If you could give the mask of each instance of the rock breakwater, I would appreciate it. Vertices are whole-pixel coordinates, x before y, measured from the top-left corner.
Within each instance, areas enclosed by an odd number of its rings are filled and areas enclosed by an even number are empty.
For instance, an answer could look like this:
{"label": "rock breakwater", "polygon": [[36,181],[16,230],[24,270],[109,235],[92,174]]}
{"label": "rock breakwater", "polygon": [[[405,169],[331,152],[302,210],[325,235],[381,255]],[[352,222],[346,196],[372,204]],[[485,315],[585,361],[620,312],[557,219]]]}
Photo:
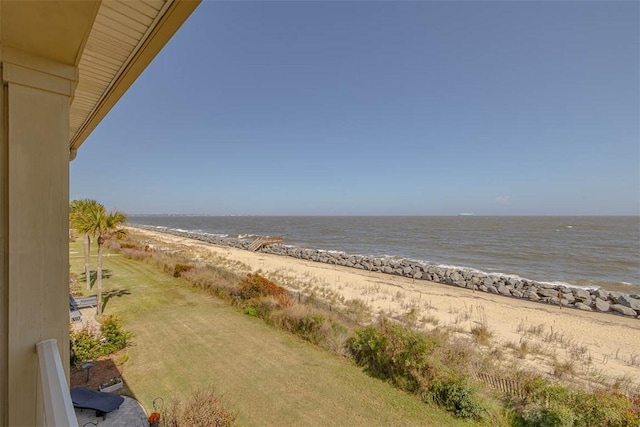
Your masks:
{"label": "rock breakwater", "polygon": [[[640,295],[609,291],[602,289],[587,289],[534,281],[506,275],[484,273],[476,270],[432,264],[396,257],[378,257],[281,245],[274,245],[261,248],[259,252],[267,253],[381,273],[396,275],[417,280],[425,280],[458,287],[537,302],[588,311],[616,314],[640,319]],[[136,225],[136,227],[193,239],[219,245],[247,250],[251,242],[243,239],[157,227]]]}

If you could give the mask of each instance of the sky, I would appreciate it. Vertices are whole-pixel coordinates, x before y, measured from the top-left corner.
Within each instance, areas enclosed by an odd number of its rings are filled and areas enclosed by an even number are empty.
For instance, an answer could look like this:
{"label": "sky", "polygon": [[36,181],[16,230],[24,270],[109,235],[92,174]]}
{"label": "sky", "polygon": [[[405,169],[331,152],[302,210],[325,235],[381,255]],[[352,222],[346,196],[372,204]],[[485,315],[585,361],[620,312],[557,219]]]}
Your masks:
{"label": "sky", "polygon": [[510,2],[358,1],[221,2],[205,0],[196,10],[81,147],[70,167],[70,199],[89,197],[130,214],[161,213],[223,215],[455,215],[462,212],[483,215],[640,215],[640,3],[633,1]]}

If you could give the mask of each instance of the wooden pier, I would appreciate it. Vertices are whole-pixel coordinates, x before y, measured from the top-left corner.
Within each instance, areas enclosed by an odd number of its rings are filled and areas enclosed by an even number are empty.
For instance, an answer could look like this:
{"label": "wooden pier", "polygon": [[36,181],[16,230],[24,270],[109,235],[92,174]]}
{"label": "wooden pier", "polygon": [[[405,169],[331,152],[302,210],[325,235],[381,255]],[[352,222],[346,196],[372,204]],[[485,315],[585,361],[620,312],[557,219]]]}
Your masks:
{"label": "wooden pier", "polygon": [[282,237],[260,237],[256,239],[249,245],[248,250],[252,251],[256,251],[263,247],[275,244],[282,244],[284,240]]}

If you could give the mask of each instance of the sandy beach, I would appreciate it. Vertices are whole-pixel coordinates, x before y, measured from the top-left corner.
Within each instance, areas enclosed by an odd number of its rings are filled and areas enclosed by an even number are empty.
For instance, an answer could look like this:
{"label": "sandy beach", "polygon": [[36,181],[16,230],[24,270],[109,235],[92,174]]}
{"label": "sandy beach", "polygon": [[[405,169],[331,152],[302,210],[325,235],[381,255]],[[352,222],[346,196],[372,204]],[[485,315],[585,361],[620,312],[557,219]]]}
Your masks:
{"label": "sandy beach", "polygon": [[448,327],[458,335],[471,338],[470,329],[484,323],[492,333],[491,343],[486,352],[499,360],[552,375],[558,363],[572,363],[577,378],[605,378],[640,384],[640,323],[636,319],[601,313],[592,313],[495,295],[422,280],[414,280],[397,276],[314,262],[287,257],[218,246],[177,236],[137,228],[129,227],[130,231],[149,241],[158,249],[177,248],[199,261],[223,265],[242,273],[257,272],[294,291],[314,295],[336,305],[355,300],[367,305],[373,314],[401,318],[412,312],[418,325],[425,328]]}

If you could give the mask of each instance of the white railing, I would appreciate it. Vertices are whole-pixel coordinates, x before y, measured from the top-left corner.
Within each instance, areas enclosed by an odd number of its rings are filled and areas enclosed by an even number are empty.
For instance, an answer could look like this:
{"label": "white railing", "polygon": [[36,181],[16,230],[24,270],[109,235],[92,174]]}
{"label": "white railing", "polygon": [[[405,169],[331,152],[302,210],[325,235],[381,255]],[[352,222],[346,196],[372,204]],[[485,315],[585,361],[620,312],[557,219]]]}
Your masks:
{"label": "white railing", "polygon": [[57,342],[55,339],[47,339],[36,344],[38,357],[40,382],[44,404],[45,418],[45,426],[63,426],[78,427],[78,422],[75,413],[58,349]]}

